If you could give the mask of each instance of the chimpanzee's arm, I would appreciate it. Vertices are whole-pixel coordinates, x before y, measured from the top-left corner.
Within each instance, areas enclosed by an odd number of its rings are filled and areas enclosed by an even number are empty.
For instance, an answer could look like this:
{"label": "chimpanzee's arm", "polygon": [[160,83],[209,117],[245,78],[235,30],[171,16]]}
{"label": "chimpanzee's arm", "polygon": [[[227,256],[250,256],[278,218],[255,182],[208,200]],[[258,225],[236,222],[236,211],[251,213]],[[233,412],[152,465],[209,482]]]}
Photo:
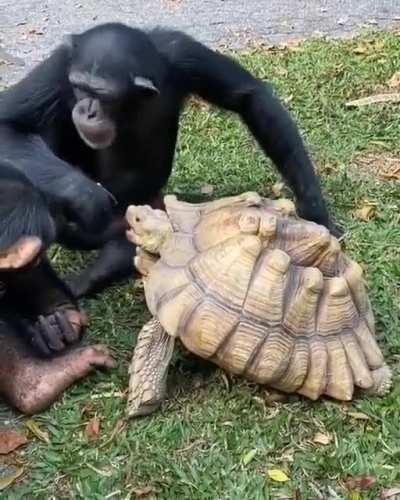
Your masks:
{"label": "chimpanzee's arm", "polygon": [[81,273],[67,280],[68,285],[75,297],[79,298],[93,294],[101,291],[115,282],[128,278],[134,275],[134,258],[136,251],[136,247],[126,239],[125,234],[119,238],[112,240],[105,244],[99,253],[98,257],[93,263]]}
{"label": "chimpanzee's arm", "polygon": [[303,217],[330,227],[329,217],[315,172],[296,125],[291,117],[274,93],[271,86],[255,78],[246,70],[227,56],[219,54],[179,32],[156,32],[152,35],[158,48],[165,53],[178,73],[178,77],[188,92],[195,93],[212,103],[238,113],[251,131],[267,155],[272,159],[279,171],[293,191],[297,199],[298,210]]}
{"label": "chimpanzee's arm", "polygon": [[61,308],[77,308],[76,300],[67,287],[57,275],[46,258],[43,258],[36,266],[12,272],[10,279],[6,284],[7,296],[20,310],[24,310],[30,317],[35,318],[41,315],[46,316]]}
{"label": "chimpanzee's arm", "polygon": [[39,135],[24,132],[15,128],[10,124],[4,124],[0,124],[0,156],[24,174],[47,198],[50,205],[55,207],[55,212],[63,212],[68,219],[75,221],[87,231],[94,232],[105,226],[111,220],[112,206],[110,195],[103,188],[87,177],[81,172],[59,158],[52,152]]}

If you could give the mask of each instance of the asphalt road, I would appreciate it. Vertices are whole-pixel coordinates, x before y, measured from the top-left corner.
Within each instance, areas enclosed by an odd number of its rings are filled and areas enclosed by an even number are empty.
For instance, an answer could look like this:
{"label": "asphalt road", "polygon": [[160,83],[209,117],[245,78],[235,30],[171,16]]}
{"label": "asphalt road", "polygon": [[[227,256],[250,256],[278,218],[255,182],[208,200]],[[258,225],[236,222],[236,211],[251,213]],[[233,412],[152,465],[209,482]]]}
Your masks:
{"label": "asphalt road", "polygon": [[171,26],[186,31],[209,45],[228,44],[233,47],[243,46],[250,40],[260,40],[270,43],[280,43],[288,40],[325,35],[332,37],[339,37],[352,35],[364,27],[384,28],[400,24],[400,0],[12,0],[0,0],[0,87],[22,76],[31,66],[39,61],[55,47],[63,34],[80,31],[96,23],[110,21],[119,21],[144,27],[159,25]]}

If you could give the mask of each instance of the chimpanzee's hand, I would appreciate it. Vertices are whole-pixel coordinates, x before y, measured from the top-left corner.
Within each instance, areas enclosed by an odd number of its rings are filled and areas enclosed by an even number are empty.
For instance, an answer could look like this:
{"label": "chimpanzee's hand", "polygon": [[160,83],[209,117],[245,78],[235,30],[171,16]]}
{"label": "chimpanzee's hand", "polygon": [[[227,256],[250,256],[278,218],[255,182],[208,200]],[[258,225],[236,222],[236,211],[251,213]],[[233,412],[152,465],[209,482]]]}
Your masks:
{"label": "chimpanzee's hand", "polygon": [[31,342],[37,351],[46,356],[62,351],[69,345],[76,342],[81,336],[83,329],[87,323],[87,319],[85,314],[76,310],[70,309],[60,309],[49,315],[45,316],[40,316],[34,325],[30,328]]}
{"label": "chimpanzee's hand", "polygon": [[110,193],[99,184],[96,183],[77,171],[74,171],[67,176],[63,177],[59,180],[58,191],[56,195],[61,206],[68,220],[77,224],[80,228],[90,232],[95,232],[100,231],[111,222],[113,212],[112,207],[115,201]]}
{"label": "chimpanzee's hand", "polygon": [[315,222],[324,226],[331,232],[331,234],[337,238],[341,237],[344,233],[342,229],[331,221],[327,210],[321,198],[319,203],[317,198],[310,199],[298,200],[296,204],[297,213],[301,218]]}

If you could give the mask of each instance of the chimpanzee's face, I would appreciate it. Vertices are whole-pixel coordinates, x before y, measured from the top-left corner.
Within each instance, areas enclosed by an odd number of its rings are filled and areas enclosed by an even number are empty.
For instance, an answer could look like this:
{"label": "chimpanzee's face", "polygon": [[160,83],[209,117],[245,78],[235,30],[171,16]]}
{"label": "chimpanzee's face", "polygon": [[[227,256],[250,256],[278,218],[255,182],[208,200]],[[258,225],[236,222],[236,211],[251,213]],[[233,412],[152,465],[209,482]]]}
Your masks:
{"label": "chimpanzee's face", "polygon": [[119,121],[121,114],[125,120],[129,120],[129,110],[142,105],[144,100],[157,95],[159,92],[151,77],[145,74],[150,72],[149,65],[152,59],[160,57],[143,33],[114,26],[103,26],[80,35],[74,35],[71,39],[71,63],[69,75],[69,79],[76,101],[72,111],[72,118],[77,131],[84,142],[93,149],[103,149],[112,145],[116,138]]}

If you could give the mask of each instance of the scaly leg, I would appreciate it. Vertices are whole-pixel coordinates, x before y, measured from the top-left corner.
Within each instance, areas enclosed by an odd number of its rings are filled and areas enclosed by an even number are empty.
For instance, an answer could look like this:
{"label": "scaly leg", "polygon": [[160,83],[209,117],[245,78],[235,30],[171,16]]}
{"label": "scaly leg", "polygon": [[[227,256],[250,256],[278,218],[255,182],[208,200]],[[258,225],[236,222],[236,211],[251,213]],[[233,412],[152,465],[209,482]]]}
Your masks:
{"label": "scaly leg", "polygon": [[128,416],[133,417],[147,415],[155,411],[161,404],[165,397],[167,373],[173,352],[175,339],[167,333],[156,318],[154,318],[145,324],[139,334],[132,361],[129,370],[130,377],[127,410]]}

